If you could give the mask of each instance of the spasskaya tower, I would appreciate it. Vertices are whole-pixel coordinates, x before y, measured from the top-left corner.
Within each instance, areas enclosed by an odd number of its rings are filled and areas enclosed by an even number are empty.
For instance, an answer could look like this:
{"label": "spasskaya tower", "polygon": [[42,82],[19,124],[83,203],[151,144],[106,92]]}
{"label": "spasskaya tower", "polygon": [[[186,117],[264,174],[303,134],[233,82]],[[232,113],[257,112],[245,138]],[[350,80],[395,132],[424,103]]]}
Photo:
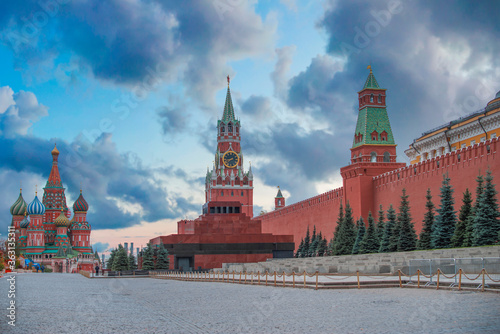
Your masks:
{"label": "spasskaya tower", "polygon": [[218,201],[236,201],[242,204],[242,212],[248,216],[253,218],[253,174],[250,166],[248,172],[244,171],[243,156],[240,143],[241,139],[240,135],[241,131],[240,121],[236,119],[232,102],[229,85],[230,79],[228,75],[228,85],[226,98],[222,117],[217,123],[217,146],[214,163],[212,170],[207,169],[205,197],[206,207],[209,202]]}

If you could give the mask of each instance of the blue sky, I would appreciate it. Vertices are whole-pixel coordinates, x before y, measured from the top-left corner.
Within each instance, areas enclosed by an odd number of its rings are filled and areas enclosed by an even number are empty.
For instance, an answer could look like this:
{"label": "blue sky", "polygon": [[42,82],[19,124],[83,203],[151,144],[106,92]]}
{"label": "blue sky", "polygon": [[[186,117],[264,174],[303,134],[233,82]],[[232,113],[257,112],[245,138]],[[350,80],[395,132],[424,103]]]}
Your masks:
{"label": "blue sky", "polygon": [[231,75],[231,90],[236,112],[242,123],[242,145],[247,170],[250,160],[255,178],[255,213],[272,209],[277,185],[281,187],[289,204],[342,185],[338,169],[347,164],[357,113],[357,92],[362,88],[371,64],[379,84],[388,90],[388,110],[398,149],[398,161],[409,162],[403,152],[413,140],[426,130],[484,107],[500,88],[500,24],[495,14],[500,12],[500,5],[493,1],[305,1],[295,0],[269,1],[219,0],[200,1],[120,0],[28,0],[20,2],[1,2],[0,7],[0,182],[2,189],[0,205],[0,232],[10,223],[9,207],[16,199],[22,181],[25,201],[32,201],[36,185],[43,186],[50,172],[51,150],[56,141],[61,153],[61,170],[69,205],[76,199],[81,185],[90,207],[88,218],[94,229],[93,240],[103,250],[125,241],[143,244],[151,237],[175,232],[177,219],[198,217],[204,198],[204,176],[215,152],[216,122],[221,115],[226,91],[226,76]]}

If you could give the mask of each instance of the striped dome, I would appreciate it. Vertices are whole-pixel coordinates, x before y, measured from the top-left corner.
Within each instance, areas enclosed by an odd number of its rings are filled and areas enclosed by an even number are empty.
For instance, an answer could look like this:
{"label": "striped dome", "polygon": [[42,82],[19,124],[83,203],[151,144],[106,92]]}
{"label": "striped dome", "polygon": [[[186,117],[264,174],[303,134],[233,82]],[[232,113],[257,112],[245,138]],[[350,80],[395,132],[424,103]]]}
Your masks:
{"label": "striped dome", "polygon": [[11,206],[10,211],[12,215],[23,215],[25,212],[27,208],[27,204],[25,201],[22,196],[22,193],[21,190],[18,198],[15,203]]}
{"label": "striped dome", "polygon": [[70,225],[70,221],[69,220],[65,215],[63,211],[61,209],[61,213],[55,220],[55,225],[58,227],[66,227]]}
{"label": "striped dome", "polygon": [[75,202],[73,206],[73,210],[74,212],[81,211],[79,212],[84,212],[88,211],[88,207],[89,207],[87,202],[84,198],[82,194],[82,191],[80,191],[80,194],[78,198]]}
{"label": "striped dome", "polygon": [[43,215],[45,212],[45,206],[41,203],[36,195],[33,201],[27,206],[27,210],[29,215]]}
{"label": "striped dome", "polygon": [[21,220],[20,227],[23,228],[27,228],[30,222],[27,216],[26,215],[22,221]]}

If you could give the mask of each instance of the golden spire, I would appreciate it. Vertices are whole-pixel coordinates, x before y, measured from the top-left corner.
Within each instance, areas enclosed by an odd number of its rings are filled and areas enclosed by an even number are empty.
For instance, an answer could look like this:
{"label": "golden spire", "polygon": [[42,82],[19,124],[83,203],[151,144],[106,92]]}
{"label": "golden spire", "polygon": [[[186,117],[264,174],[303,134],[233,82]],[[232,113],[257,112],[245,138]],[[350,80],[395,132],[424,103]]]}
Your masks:
{"label": "golden spire", "polygon": [[371,65],[368,65],[367,68],[368,69],[370,70],[370,73],[372,73],[372,69]]}

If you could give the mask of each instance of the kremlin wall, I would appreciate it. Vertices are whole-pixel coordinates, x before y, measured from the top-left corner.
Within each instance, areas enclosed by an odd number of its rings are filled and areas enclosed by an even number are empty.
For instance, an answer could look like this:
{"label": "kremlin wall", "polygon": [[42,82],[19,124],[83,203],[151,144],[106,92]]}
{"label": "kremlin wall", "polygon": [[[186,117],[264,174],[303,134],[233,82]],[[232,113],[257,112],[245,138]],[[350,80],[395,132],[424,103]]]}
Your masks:
{"label": "kremlin wall", "polygon": [[[419,235],[422,228],[425,209],[426,191],[430,187],[435,207],[439,207],[440,189],[444,173],[449,176],[454,190],[455,210],[459,211],[464,191],[468,188],[475,200],[476,177],[490,169],[494,178],[494,183],[498,184],[500,177],[500,163],[498,155],[499,146],[497,136],[500,132],[500,91],[484,109],[427,132],[413,142],[405,152],[412,161],[410,165],[396,162],[395,147],[385,105],[385,90],[379,88],[371,70],[364,87],[359,93],[360,100],[358,121],[351,150],[351,164],[340,169],[344,186],[285,207],[285,200],[272,211],[254,218],[262,221],[263,232],[293,234],[296,248],[306,233],[307,227],[312,230],[313,226],[328,239],[332,239],[341,202],[344,207],[348,201],[351,206],[355,220],[362,216],[366,222],[367,214],[371,211],[376,221],[380,204],[385,212],[391,203],[397,212],[403,187],[409,197],[411,213],[416,231]],[[365,103],[367,94],[370,94],[371,107]],[[362,143],[360,139],[370,137],[370,142]],[[379,125],[379,129],[374,129],[373,124]],[[379,91],[382,98],[376,99]],[[280,190],[275,200],[282,194]],[[380,135],[388,132],[385,138]]]}

